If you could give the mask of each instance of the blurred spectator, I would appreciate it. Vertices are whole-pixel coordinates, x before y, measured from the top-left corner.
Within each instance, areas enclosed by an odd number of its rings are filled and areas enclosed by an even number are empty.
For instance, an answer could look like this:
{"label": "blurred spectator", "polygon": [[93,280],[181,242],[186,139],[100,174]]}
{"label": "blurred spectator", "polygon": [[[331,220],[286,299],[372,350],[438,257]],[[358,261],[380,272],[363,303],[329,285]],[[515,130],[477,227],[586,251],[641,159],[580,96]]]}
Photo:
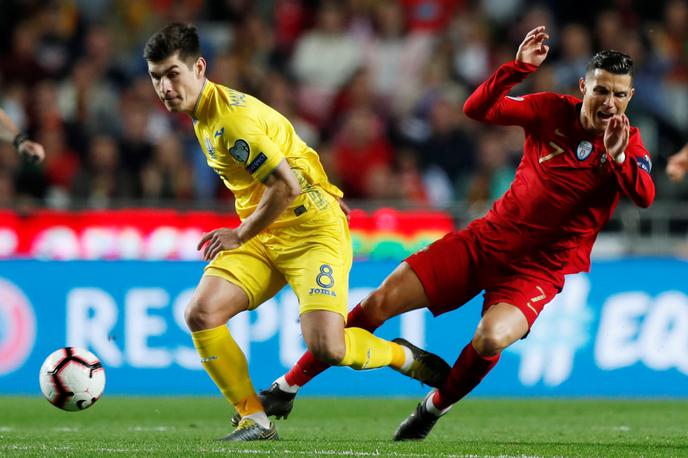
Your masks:
{"label": "blurred spectator", "polygon": [[117,199],[132,198],[133,190],[131,179],[120,165],[120,154],[117,143],[113,137],[100,134],[93,137],[90,141],[86,164],[83,164],[73,181],[73,194],[75,198],[81,199],[93,208],[100,208],[115,204]]}
{"label": "blurred spectator", "polygon": [[462,80],[472,86],[476,86],[486,79],[491,72],[489,67],[490,59],[490,49],[489,32],[483,20],[477,15],[462,14],[458,16],[450,25],[448,32],[449,38],[453,46],[452,59],[454,73]]}
{"label": "blurred spectator", "polygon": [[462,112],[459,108],[461,105],[456,97],[449,94],[442,94],[432,105],[430,112],[430,136],[419,144],[419,152],[422,164],[425,169],[435,166],[440,168],[446,175],[452,187],[457,189],[458,195],[462,197],[463,184],[474,170],[476,159],[475,147],[472,139],[465,129],[470,121],[466,121]]}
{"label": "blurred spectator", "polygon": [[2,75],[3,84],[20,83],[30,87],[45,77],[47,73],[45,69],[36,58],[37,44],[38,37],[35,28],[29,21],[18,24],[14,30],[12,38],[12,47],[9,54],[5,55],[0,60],[0,72]]}
{"label": "blurred spectator", "polygon": [[78,123],[86,129],[87,133],[92,135],[104,133],[103,132],[114,135],[119,117],[113,108],[116,104],[117,97],[114,89],[104,79],[99,79],[98,70],[94,63],[89,60],[81,59],[75,65],[69,78],[64,80],[58,91],[58,102],[63,118],[69,122]]}
{"label": "blurred spectator", "polygon": [[297,110],[296,89],[294,83],[278,72],[273,71],[267,75],[260,98],[266,103],[287,118],[292,124],[297,134],[307,144],[312,147],[316,147],[320,142],[320,136],[316,126],[300,115]]}
{"label": "blurred spectator", "polygon": [[0,208],[12,208],[16,201],[15,185],[14,180],[14,175],[8,170],[0,168]]}
{"label": "blurred spectator", "polygon": [[597,49],[620,49],[622,38],[624,34],[624,28],[621,15],[618,11],[609,9],[597,15],[595,26],[598,43]]}
{"label": "blurred spectator", "polygon": [[61,125],[46,126],[38,132],[36,137],[38,142],[43,144],[46,151],[46,156],[44,162],[44,166],[47,190],[47,199],[50,206],[55,207],[64,207],[69,201],[69,193],[71,189],[74,178],[80,167],[79,155],[70,149],[65,140],[65,135]]}
{"label": "blurred spectator", "polygon": [[[357,108],[349,113],[344,121],[340,131],[335,135],[333,144],[334,168],[344,192],[351,199],[371,197],[374,193],[378,197],[385,193],[380,185],[380,181],[387,178],[393,159],[393,151],[380,122],[372,111],[366,108]],[[395,189],[390,186],[387,191]],[[380,174],[377,178],[374,174]]]}
{"label": "blurred spectator", "polygon": [[111,87],[124,87],[127,85],[129,78],[119,62],[113,51],[112,35],[106,27],[100,24],[93,24],[88,29],[84,38],[84,47],[83,54],[81,58],[88,61],[93,67],[93,77],[101,81]]}
{"label": "blurred spectator", "polygon": [[137,101],[132,100],[122,106],[122,112],[127,114],[122,118],[122,126],[121,137],[119,143],[119,149],[121,152],[121,164],[124,170],[131,176],[138,176],[144,164],[148,163],[152,159],[153,153],[153,146],[148,135],[149,110],[147,106]]}
{"label": "blurred spectator", "polygon": [[448,23],[454,12],[463,7],[464,0],[399,0],[406,12],[409,28],[412,32],[435,33],[439,33]]}
{"label": "blurred spectator", "polygon": [[489,130],[481,133],[478,142],[478,153],[479,167],[468,187],[467,197],[468,205],[474,209],[485,209],[508,189],[515,173],[515,167],[510,161],[509,151],[506,146],[500,133]]}
{"label": "blurred spectator", "polygon": [[184,157],[182,144],[176,136],[169,136],[162,139],[155,147],[153,159],[145,165],[141,171],[142,195],[143,199],[156,201],[167,200],[185,201],[193,198],[193,179],[192,170]]}
{"label": "blurred spectator", "polygon": [[[26,163],[0,149],[0,199],[45,199],[42,204],[59,205],[85,198],[92,205],[107,205],[120,198],[146,197],[174,202],[192,200],[197,204],[224,198],[223,189],[196,145],[192,122],[186,116],[168,116],[152,90],[141,48],[148,35],[172,20],[196,22],[204,35],[203,54],[210,58],[209,79],[257,96],[281,111],[293,124],[298,134],[318,151],[332,179],[347,191],[347,197],[397,199],[413,203],[445,206],[467,196],[476,209],[497,197],[522,152],[509,149],[520,129],[481,133],[461,112],[463,95],[482,82],[500,63],[514,58],[514,47],[526,31],[537,25],[547,25],[552,51],[545,64],[514,93],[558,91],[579,95],[578,82],[593,51],[610,47],[627,53],[635,60],[635,93],[629,116],[641,129],[658,169],[670,151],[679,150],[688,132],[688,0],[645,2],[626,0],[595,1],[451,0],[166,0],[146,1],[77,0],[66,2],[9,1],[0,3],[3,40],[0,44],[0,103],[19,127],[43,138],[47,146],[45,167]],[[687,192],[668,192],[659,185],[657,199],[684,199]]]}
{"label": "blurred spectator", "polygon": [[340,127],[344,119],[353,111],[358,109],[369,110],[376,115],[376,122],[380,123],[381,129],[386,130],[385,126],[387,115],[386,107],[374,90],[372,85],[370,72],[363,68],[361,68],[353,74],[351,78],[334,97],[327,122],[323,124],[323,131],[329,136]]}
{"label": "blurred spectator", "polygon": [[578,86],[579,79],[585,74],[586,67],[592,53],[591,43],[588,31],[582,24],[571,23],[563,27],[561,31],[561,55],[559,60],[553,65],[554,69],[555,86],[550,87],[550,91],[556,91],[568,93],[572,93]]}
{"label": "blurred spectator", "polygon": [[370,72],[375,93],[386,100],[388,105],[392,103],[397,94],[413,91],[417,91],[422,71],[430,57],[434,40],[432,36],[427,34],[409,33],[401,4],[395,0],[386,0],[376,4],[373,19],[375,34],[373,38],[365,47],[365,64]]}
{"label": "blurred spectator", "polygon": [[330,0],[325,0],[318,11],[315,28],[303,35],[297,44],[292,61],[292,69],[301,83],[300,92],[300,102],[303,110],[317,119],[321,119],[327,113],[332,98],[338,89],[349,79],[362,63],[363,57],[360,45],[350,36],[346,32],[346,16],[344,7],[341,3]]}
{"label": "blurred spectator", "polygon": [[398,172],[400,195],[396,197],[415,204],[427,204],[429,201],[429,196],[424,183],[422,173],[419,166],[417,153],[411,147],[402,147],[397,153],[396,159]]}

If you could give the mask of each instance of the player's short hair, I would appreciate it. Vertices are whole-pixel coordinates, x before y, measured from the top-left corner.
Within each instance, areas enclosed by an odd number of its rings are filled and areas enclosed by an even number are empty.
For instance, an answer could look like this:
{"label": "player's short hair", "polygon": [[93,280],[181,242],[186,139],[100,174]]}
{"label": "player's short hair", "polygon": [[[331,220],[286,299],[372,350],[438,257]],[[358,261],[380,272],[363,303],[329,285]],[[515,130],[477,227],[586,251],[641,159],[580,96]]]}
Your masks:
{"label": "player's short hair", "polygon": [[185,23],[171,23],[151,36],[146,43],[144,49],[143,56],[147,61],[154,62],[159,62],[164,60],[178,52],[180,60],[187,62],[190,59],[197,60],[200,56],[200,41],[197,29],[193,24]]}
{"label": "player's short hair", "polygon": [[633,76],[633,62],[630,56],[618,51],[612,50],[603,50],[595,54],[588,63],[585,74],[587,75],[596,69],[602,69],[614,74],[628,74]]}

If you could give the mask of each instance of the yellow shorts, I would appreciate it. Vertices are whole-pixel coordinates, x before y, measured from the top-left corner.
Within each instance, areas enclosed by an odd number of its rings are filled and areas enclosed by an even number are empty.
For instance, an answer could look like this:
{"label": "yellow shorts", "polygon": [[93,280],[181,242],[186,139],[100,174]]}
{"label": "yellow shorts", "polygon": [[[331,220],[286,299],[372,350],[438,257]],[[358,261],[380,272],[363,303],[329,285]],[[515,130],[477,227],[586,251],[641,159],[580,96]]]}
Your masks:
{"label": "yellow shorts", "polygon": [[328,310],[341,314],[346,321],[348,310],[348,293],[349,273],[352,262],[352,248],[347,219],[337,204],[307,219],[285,227],[268,228],[237,249],[220,252],[205,268],[205,274],[223,278],[241,287],[248,296],[249,309],[253,309],[273,296],[288,283],[298,297],[300,314],[313,310]]}

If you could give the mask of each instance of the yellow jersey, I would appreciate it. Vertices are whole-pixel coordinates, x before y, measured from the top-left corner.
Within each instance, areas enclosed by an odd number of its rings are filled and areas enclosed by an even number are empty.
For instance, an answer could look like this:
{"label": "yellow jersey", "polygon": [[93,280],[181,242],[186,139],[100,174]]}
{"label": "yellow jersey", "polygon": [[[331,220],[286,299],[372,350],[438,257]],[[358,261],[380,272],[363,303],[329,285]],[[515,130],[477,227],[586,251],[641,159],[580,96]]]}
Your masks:
{"label": "yellow jersey", "polygon": [[283,115],[254,97],[206,80],[193,114],[194,130],[205,154],[208,164],[220,177],[224,183],[234,194],[236,211],[242,220],[252,214],[259,202],[265,188],[263,183],[280,162],[285,158],[297,178],[301,188],[301,193],[288,208],[270,226],[280,226],[290,224],[302,215],[319,213],[337,201],[335,197],[343,197],[342,191],[330,183],[316,152],[297,135],[292,125]]}

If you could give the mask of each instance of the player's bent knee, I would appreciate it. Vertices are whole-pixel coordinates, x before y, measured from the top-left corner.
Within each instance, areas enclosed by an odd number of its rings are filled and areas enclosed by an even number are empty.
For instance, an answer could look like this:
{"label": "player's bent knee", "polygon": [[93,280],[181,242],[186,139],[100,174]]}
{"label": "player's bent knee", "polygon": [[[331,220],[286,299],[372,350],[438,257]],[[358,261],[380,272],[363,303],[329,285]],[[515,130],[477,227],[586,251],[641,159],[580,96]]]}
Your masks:
{"label": "player's bent knee", "polygon": [[224,323],[218,321],[217,317],[207,311],[207,310],[203,305],[196,301],[192,301],[187,306],[185,310],[185,320],[189,329],[193,332],[214,328]]}
{"label": "player's bent knee", "polygon": [[473,338],[472,342],[475,349],[481,356],[493,356],[499,353],[507,347],[511,343],[507,332],[496,327],[479,326]]}
{"label": "player's bent knee", "polygon": [[336,365],[345,358],[346,351],[346,347],[343,341],[342,343],[322,342],[323,341],[317,343],[308,345],[309,350],[317,360],[332,365]]}

